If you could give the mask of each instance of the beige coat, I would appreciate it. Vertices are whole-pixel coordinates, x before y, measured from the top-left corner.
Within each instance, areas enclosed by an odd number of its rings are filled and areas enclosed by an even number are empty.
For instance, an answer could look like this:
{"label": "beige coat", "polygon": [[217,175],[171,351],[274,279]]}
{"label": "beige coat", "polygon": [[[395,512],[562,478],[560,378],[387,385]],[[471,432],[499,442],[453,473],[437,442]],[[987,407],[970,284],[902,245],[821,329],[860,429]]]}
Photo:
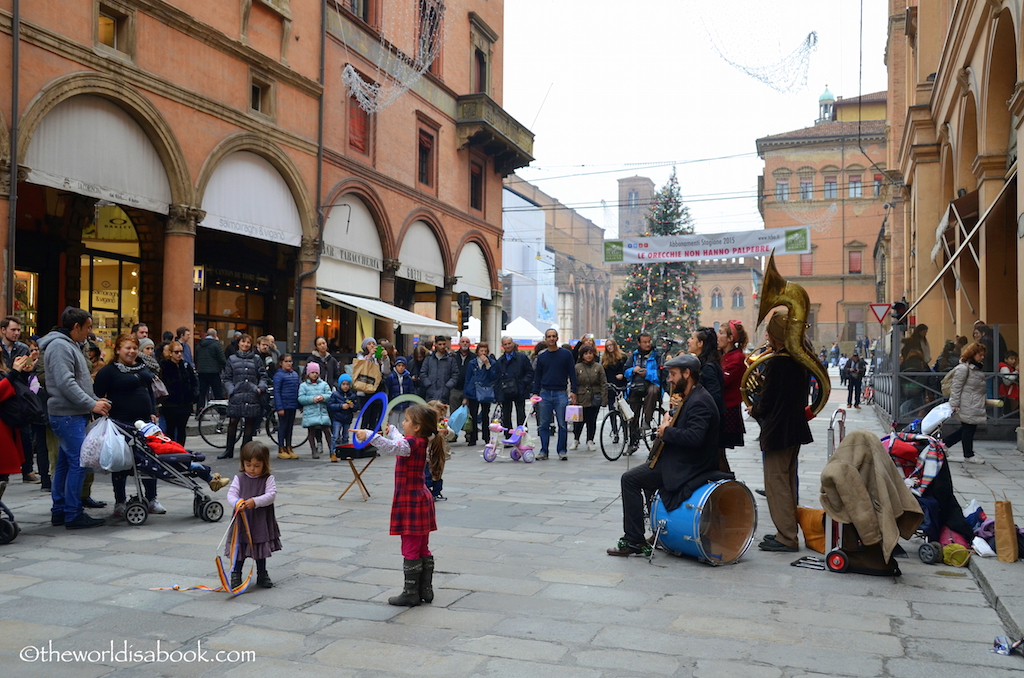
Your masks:
{"label": "beige coat", "polygon": [[986,424],[986,412],[985,408],[986,394],[986,387],[984,373],[974,364],[960,363],[954,369],[951,381],[949,404],[955,408],[959,408],[957,413],[961,423],[977,425]]}
{"label": "beige coat", "polygon": [[865,545],[881,544],[887,563],[900,537],[910,538],[923,519],[923,513],[916,498],[905,485],[902,476],[876,436],[869,431],[859,430],[848,434],[821,473],[821,504],[830,517],[839,522],[853,524]]}

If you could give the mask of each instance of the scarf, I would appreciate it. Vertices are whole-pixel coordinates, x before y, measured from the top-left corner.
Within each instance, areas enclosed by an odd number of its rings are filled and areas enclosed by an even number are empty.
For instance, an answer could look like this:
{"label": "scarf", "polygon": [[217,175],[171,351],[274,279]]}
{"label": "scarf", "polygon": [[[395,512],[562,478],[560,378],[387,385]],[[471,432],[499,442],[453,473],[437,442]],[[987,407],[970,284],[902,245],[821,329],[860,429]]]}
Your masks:
{"label": "scarf", "polygon": [[125,373],[136,373],[146,368],[145,364],[141,362],[138,362],[134,365],[130,366],[126,365],[119,361],[115,361],[114,364],[120,372]]}

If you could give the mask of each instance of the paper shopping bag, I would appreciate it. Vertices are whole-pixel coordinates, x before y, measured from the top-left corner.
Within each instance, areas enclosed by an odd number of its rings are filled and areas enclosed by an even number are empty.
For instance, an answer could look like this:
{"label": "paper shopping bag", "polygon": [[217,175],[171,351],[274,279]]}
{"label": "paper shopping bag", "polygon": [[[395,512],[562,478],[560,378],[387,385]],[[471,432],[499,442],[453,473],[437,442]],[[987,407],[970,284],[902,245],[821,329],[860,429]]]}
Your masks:
{"label": "paper shopping bag", "polygon": [[567,405],[565,412],[565,420],[567,423],[582,422],[583,420],[582,406],[578,405]]}
{"label": "paper shopping bag", "polygon": [[1004,494],[1004,501],[995,501],[995,527],[996,549],[999,562],[1016,562],[1018,558],[1018,548],[1017,533],[1014,522],[1011,503]]}

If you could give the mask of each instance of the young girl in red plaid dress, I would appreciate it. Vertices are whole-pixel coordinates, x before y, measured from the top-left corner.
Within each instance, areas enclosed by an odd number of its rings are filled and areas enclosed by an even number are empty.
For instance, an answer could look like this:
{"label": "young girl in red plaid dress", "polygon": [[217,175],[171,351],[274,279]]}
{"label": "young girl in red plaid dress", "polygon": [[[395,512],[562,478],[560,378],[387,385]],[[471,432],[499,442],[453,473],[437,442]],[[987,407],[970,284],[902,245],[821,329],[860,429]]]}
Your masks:
{"label": "young girl in red plaid dress", "polygon": [[[371,443],[381,454],[393,454],[397,456],[395,471],[395,487],[389,534],[401,536],[402,550],[404,561],[404,589],[401,595],[389,598],[389,603],[398,606],[416,606],[423,602],[429,603],[433,601],[432,579],[434,559],[428,547],[429,533],[436,530],[434,499],[425,482],[424,472],[429,446],[431,456],[444,454],[444,443],[438,432],[436,413],[429,407],[415,403],[406,410],[403,422],[404,436],[393,425],[389,427],[387,436],[376,434]],[[352,432],[362,442],[370,435],[370,431],[360,429]]]}

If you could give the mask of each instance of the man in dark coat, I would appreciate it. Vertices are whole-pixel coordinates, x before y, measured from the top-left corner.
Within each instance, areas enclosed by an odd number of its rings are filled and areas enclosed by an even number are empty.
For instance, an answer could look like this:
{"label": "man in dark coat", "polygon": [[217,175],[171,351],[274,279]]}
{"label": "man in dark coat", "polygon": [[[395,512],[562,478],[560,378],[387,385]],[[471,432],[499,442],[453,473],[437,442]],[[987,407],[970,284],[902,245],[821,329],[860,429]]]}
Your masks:
{"label": "man in dark coat", "polygon": [[525,400],[531,391],[534,378],[534,369],[528,357],[519,350],[514,340],[509,337],[502,337],[502,354],[493,362],[497,372],[496,381],[502,406],[502,426],[507,429],[512,428],[512,407],[516,408],[516,426],[520,426],[526,421]]}
{"label": "man in dark coat", "polygon": [[198,344],[195,354],[199,385],[199,395],[197,407],[197,412],[202,410],[206,404],[208,391],[212,389],[215,399],[222,399],[226,397],[220,375],[226,364],[225,353],[214,328],[210,328],[203,339]]}
{"label": "man in dark coat", "polygon": [[765,490],[771,517],[777,531],[776,535],[765,535],[758,548],[766,551],[795,552],[799,550],[797,514],[797,465],[800,446],[813,441],[805,412],[810,388],[810,376],[806,369],[786,353],[784,344],[786,329],[789,321],[787,312],[776,312],[769,321],[767,333],[770,346],[776,355],[765,363],[762,392],[750,412],[761,426],[759,442],[763,452]]}
{"label": "man in dark coat", "polygon": [[664,443],[660,456],[649,464],[642,464],[624,473],[621,478],[624,534],[615,547],[607,550],[607,554],[617,556],[650,555],[651,546],[645,541],[643,509],[645,492],[649,497],[658,489],[668,511],[676,508],[703,483],[699,479],[733,478],[732,474],[719,474],[719,411],[714,399],[699,383],[700,362],[694,355],[684,354],[665,363],[674,391],[682,395],[681,411],[674,421],[664,420],[659,429],[659,436]]}

